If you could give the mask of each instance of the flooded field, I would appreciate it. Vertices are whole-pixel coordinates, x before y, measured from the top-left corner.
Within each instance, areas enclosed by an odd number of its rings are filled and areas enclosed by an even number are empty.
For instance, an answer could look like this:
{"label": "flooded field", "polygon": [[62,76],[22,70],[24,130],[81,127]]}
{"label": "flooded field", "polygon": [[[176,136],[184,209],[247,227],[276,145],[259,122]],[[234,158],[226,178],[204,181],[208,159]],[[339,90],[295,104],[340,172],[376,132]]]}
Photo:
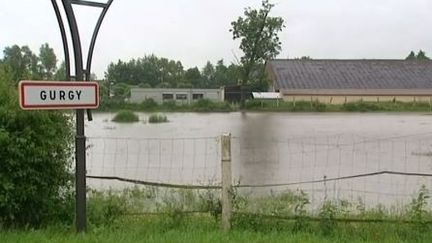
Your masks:
{"label": "flooded field", "polygon": [[[427,174],[432,174],[432,116],[427,114],[339,113],[335,114],[321,113],[167,113],[169,123],[151,124],[146,122],[149,114],[139,113],[141,121],[133,124],[119,124],[110,122],[114,114],[106,113],[96,113],[93,122],[87,122],[88,148],[88,175],[97,176],[113,176],[144,181],[179,184],[195,184],[204,185],[220,183],[220,135],[228,132],[232,134],[232,160],[234,183],[245,186],[244,190],[250,193],[265,193],[287,190],[303,190],[309,194],[312,200],[321,201],[326,198],[345,199],[353,201],[361,199],[369,204],[391,204],[406,203],[423,184],[432,189],[432,179]],[[97,188],[122,187],[129,185],[110,181],[89,180],[90,185]]]}

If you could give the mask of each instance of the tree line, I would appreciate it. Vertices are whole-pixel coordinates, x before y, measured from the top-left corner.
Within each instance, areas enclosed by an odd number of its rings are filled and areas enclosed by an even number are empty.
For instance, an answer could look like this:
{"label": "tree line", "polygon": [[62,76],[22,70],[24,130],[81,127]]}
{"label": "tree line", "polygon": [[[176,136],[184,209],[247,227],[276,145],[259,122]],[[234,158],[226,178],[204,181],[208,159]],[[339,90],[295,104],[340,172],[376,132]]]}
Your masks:
{"label": "tree line", "polygon": [[430,60],[430,59],[423,50],[419,50],[417,54],[413,51],[411,51],[409,55],[405,58],[405,60],[418,61]]}
{"label": "tree line", "polygon": [[27,79],[36,80],[65,80],[65,66],[63,62],[59,67],[57,66],[58,60],[53,48],[51,48],[47,42],[39,47],[39,54],[35,54],[27,45],[22,46],[14,45],[5,47],[3,51],[3,57],[0,62],[5,65],[10,69],[12,79],[15,81]]}
{"label": "tree line", "polygon": [[134,59],[127,61],[120,60],[115,63],[110,63],[104,77],[114,84],[122,83],[133,86],[138,86],[144,88],[218,88],[225,85],[230,85],[237,84],[239,77],[239,66],[235,64],[226,65],[223,59],[219,60],[214,64],[208,61],[205,66],[200,69],[196,67],[185,69],[181,61],[171,60],[163,57],[159,57],[153,55],[147,55],[141,58]]}

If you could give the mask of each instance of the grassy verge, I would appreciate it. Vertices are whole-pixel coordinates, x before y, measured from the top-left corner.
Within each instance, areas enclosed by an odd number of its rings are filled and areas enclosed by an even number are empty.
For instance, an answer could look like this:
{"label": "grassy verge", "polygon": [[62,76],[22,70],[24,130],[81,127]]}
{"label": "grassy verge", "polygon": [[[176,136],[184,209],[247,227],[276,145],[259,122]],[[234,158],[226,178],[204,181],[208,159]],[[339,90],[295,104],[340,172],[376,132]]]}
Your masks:
{"label": "grassy verge", "polygon": [[429,242],[432,237],[432,231],[413,231],[409,225],[388,224],[384,223],[368,224],[339,224],[337,230],[330,234],[323,233],[318,223],[311,226],[308,231],[293,231],[294,222],[268,221],[272,226],[262,230],[254,230],[242,228],[238,228],[226,233],[220,230],[219,224],[207,215],[186,216],[176,224],[168,221],[166,217],[160,216],[124,217],[112,225],[90,229],[86,235],[77,235],[70,229],[55,227],[43,230],[21,231],[8,231],[0,233],[0,242],[116,242],[235,242],[390,242]]}
{"label": "grassy verge", "polygon": [[[328,104],[317,102],[309,102],[301,101],[297,102],[273,101],[248,100],[243,110],[249,111],[290,112],[432,112],[432,107],[429,103],[419,102],[411,102],[407,103],[401,102],[355,102],[343,104]],[[129,103],[121,101],[110,100],[102,102],[99,111],[115,111],[124,109],[136,111],[151,112],[228,112],[241,110],[238,104],[231,104],[224,102],[215,102],[208,100],[201,100],[192,104],[180,104],[173,102],[167,102],[162,104],[158,104],[151,100],[147,100],[140,104]]]}
{"label": "grassy verge", "polygon": [[[249,198],[236,195],[234,202],[235,213],[232,220],[232,230],[226,233],[220,229],[220,205],[216,194],[209,191],[173,190],[160,190],[152,188],[126,190],[122,192],[89,192],[89,225],[87,235],[76,235],[70,226],[53,226],[38,230],[0,230],[0,242],[195,242],[429,242],[432,237],[431,213],[429,209],[429,191],[423,186],[410,204],[398,211],[387,210],[381,206],[368,209],[361,204],[344,201],[328,201],[323,203],[318,212],[312,213],[307,210],[309,203],[307,195],[301,192],[290,192],[259,198]],[[376,221],[361,222],[372,218]]]}
{"label": "grassy verge", "polygon": [[223,102],[213,102],[209,100],[200,100],[192,104],[187,104],[175,103],[174,101],[166,102],[162,104],[158,104],[151,99],[145,101],[140,104],[132,103],[116,100],[108,100],[102,101],[97,111],[110,111],[110,112],[122,110],[126,110],[148,112],[226,112],[235,111],[237,106],[233,105]]}
{"label": "grassy verge", "polygon": [[413,102],[406,103],[404,102],[352,102],[344,104],[329,104],[321,103],[316,101],[312,102],[307,102],[303,101],[297,102],[286,102],[282,101],[277,103],[276,101],[258,101],[250,101],[246,103],[246,110],[259,111],[268,111],[305,112],[428,112],[432,111],[432,107],[429,103]]}

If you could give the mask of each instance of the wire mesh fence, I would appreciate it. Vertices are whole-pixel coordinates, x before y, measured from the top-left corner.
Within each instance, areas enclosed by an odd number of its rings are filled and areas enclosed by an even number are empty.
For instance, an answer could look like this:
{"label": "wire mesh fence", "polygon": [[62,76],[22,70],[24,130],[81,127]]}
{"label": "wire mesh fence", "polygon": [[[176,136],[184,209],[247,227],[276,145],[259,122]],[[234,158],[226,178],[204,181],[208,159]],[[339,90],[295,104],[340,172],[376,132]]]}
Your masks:
{"label": "wire mesh fence", "polygon": [[[356,135],[339,134],[331,136],[294,137],[283,140],[247,137],[232,137],[231,144],[233,185],[237,200],[240,196],[249,201],[248,206],[241,208],[241,212],[256,213],[262,211],[261,207],[268,205],[268,200],[280,200],[279,195],[294,197],[301,195],[308,198],[309,210],[314,213],[327,201],[339,201],[360,202],[363,206],[372,208],[381,205],[389,208],[408,204],[423,185],[427,188],[432,188],[432,134],[421,134],[373,139]],[[91,137],[87,151],[88,161],[88,175],[90,187],[99,190],[129,188],[133,186],[140,185],[150,188],[153,194],[152,199],[158,201],[158,195],[177,203],[191,201],[184,211],[209,210],[220,202],[221,176],[221,142],[219,137],[181,138],[162,139],[158,138],[117,138]],[[175,191],[171,189],[196,190],[196,195],[183,191]],[[147,212],[154,212],[149,207]],[[208,203],[213,205],[202,205]]]}
{"label": "wire mesh fence", "polygon": [[248,188],[255,193],[262,193],[289,190],[301,190],[307,192],[314,206],[326,200],[347,200],[351,201],[362,200],[366,205],[375,206],[380,204],[388,206],[408,203],[422,185],[430,188],[432,181],[432,134],[418,134],[409,136],[384,138],[371,140],[363,137],[346,135],[341,134],[334,136],[298,138],[292,138],[285,141],[234,138],[234,147],[238,147],[236,158],[240,163],[232,162],[236,172],[234,177],[240,179],[239,187]]}
{"label": "wire mesh fence", "polygon": [[91,180],[89,185],[98,189],[115,188],[122,188],[129,185],[121,182],[124,182],[154,186],[158,186],[185,188],[205,188],[214,186],[220,184],[220,149],[218,145],[218,138],[213,137],[160,139],[152,138],[107,138],[95,137],[89,139],[89,147],[87,151],[88,161],[88,176]]}

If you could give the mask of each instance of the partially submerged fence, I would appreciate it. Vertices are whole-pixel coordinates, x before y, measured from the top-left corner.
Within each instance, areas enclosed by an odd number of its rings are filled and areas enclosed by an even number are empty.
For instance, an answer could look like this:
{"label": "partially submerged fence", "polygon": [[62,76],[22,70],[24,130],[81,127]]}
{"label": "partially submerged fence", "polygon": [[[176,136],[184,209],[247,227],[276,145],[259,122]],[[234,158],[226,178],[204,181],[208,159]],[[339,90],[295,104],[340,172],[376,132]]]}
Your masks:
{"label": "partially submerged fence", "polygon": [[[131,185],[143,185],[166,196],[173,193],[170,189],[205,191],[197,196],[210,204],[199,209],[187,208],[192,212],[201,210],[212,211],[220,201],[224,224],[227,229],[231,212],[238,213],[259,214],[276,217],[288,217],[297,215],[299,209],[308,211],[310,216],[317,215],[324,202],[331,201],[359,210],[363,210],[381,205],[389,208],[408,204],[423,185],[427,188],[432,188],[432,134],[416,134],[405,136],[372,139],[351,135],[341,135],[291,138],[282,141],[264,137],[256,138],[233,137],[226,135],[218,137],[184,138],[114,138],[95,137],[89,139],[88,158],[88,176],[90,186],[98,190],[127,188]],[[155,212],[157,202],[153,208],[147,207],[139,212]]]}

